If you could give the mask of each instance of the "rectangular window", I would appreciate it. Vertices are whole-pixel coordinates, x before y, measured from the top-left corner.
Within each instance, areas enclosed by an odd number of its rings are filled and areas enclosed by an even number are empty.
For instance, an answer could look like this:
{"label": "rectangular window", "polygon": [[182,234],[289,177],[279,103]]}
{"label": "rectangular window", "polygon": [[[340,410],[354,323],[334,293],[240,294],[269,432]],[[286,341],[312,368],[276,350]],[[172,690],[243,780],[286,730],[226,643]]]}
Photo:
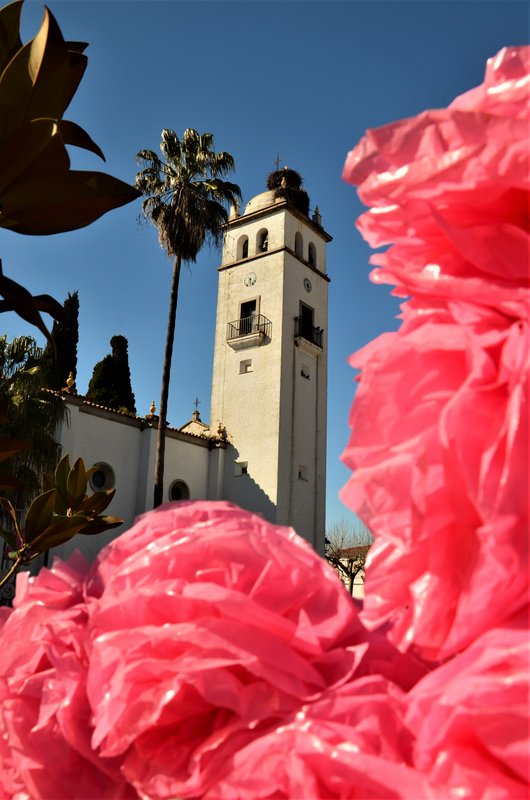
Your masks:
{"label": "rectangular window", "polygon": [[239,323],[239,335],[242,336],[255,332],[258,326],[259,304],[259,296],[245,301],[240,304]]}
{"label": "rectangular window", "polygon": [[314,309],[301,302],[300,303],[300,334],[309,341],[313,341],[314,313]]}
{"label": "rectangular window", "polygon": [[240,361],[239,372],[239,374],[243,374],[247,373],[252,372],[252,359],[248,359]]}

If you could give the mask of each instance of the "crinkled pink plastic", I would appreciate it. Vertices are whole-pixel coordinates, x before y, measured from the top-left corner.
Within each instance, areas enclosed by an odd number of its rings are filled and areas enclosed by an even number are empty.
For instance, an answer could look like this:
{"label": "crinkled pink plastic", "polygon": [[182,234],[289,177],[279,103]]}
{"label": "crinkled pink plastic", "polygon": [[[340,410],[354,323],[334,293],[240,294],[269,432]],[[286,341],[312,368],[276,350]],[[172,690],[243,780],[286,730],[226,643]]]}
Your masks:
{"label": "crinkled pink plastic", "polygon": [[93,745],[105,756],[122,756],[124,776],[145,797],[195,797],[211,786],[233,752],[302,705],[348,680],[367,645],[354,646],[356,632],[361,631],[354,605],[336,581],[333,571],[292,531],[272,525],[228,503],[195,503],[169,507],[148,515],[110,545],[94,571],[88,585],[89,594],[98,598],[90,622],[90,659],[87,690],[94,717]]}
{"label": "crinkled pink plastic", "polygon": [[374,208],[360,220],[364,234],[375,244],[395,243],[376,258],[375,279],[395,284],[397,293],[408,295],[400,331],[377,338],[351,361],[363,370],[351,417],[353,433],[344,459],[357,470],[343,495],[377,534],[368,563],[364,610],[361,614],[332,571],[297,535],[227,503],[181,503],[151,511],[105,549],[91,568],[78,555],[32,578],[19,575],[14,610],[0,610],[0,800],[167,800],[178,797],[214,800],[299,799],[504,800],[528,796],[528,706],[529,688],[527,477],[528,457],[528,294],[524,205],[528,199],[527,141],[521,139],[528,119],[528,48],[507,48],[488,63],[485,84],[457,99],[446,111],[433,111],[370,133],[350,155],[344,172]]}
{"label": "crinkled pink plastic", "polygon": [[426,778],[408,766],[412,760],[412,740],[403,723],[404,706],[403,693],[385,679],[378,677],[361,678],[327,693],[314,704],[304,706],[285,720],[281,726],[242,747],[231,759],[227,775],[205,796],[211,800],[255,800],[269,798],[291,800],[295,798],[352,798],[389,800],[393,798],[418,798],[426,796]]}
{"label": "crinkled pink plastic", "polygon": [[529,763],[528,731],[530,651],[527,613],[521,613],[504,623],[501,628],[494,628],[480,637],[463,652],[419,681],[407,698],[408,707],[406,724],[415,739],[413,761],[418,770],[428,775],[429,787],[434,796],[446,799],[449,786],[454,797],[490,797],[499,800],[528,797]]}
{"label": "crinkled pink plastic", "polygon": [[[233,754],[256,738],[275,729],[298,710],[347,683],[358,666],[364,676],[371,670],[362,662],[370,648],[370,637],[359,623],[356,608],[331,569],[299,536],[227,503],[196,502],[165,507],[151,513],[106,548],[90,570],[80,558],[42,571],[36,579],[20,578],[14,611],[5,618],[0,634],[0,643],[9,654],[0,663],[0,725],[6,738],[0,740],[1,785],[6,797],[59,798],[153,798],[200,797],[215,785]],[[413,677],[423,675],[426,669],[399,656],[395,679],[408,680],[402,673],[410,663]]]}
{"label": "crinkled pink plastic", "polygon": [[526,606],[528,599],[528,380],[529,376],[528,287],[528,115],[530,48],[506,48],[488,63],[485,85],[457,99],[448,109],[430,112],[370,132],[348,156],[344,178],[359,185],[359,196],[373,208],[360,218],[360,229],[373,246],[393,242],[385,253],[372,257],[379,266],[372,279],[393,283],[398,294],[412,296],[403,306],[403,324],[397,333],[383,335],[351,359],[363,371],[350,419],[352,435],[343,459],[356,471],[341,496],[350,507],[357,509],[376,536],[367,573],[364,623],[373,628],[389,620],[391,639],[403,650],[412,647],[434,662],[459,652],[478,636]]}
{"label": "crinkled pink plastic", "polygon": [[385,253],[373,255],[371,262],[380,266],[372,275],[373,282],[394,284],[396,294],[452,303],[463,301],[499,310],[510,318],[527,318],[529,277],[528,191],[530,178],[528,139],[530,48],[507,48],[488,62],[484,85],[456,99],[447,109],[431,111],[370,131],[348,156],[343,173],[344,180],[357,185],[360,199],[372,208],[359,218],[358,225],[366,240],[374,247],[392,244]]}
{"label": "crinkled pink plastic", "polygon": [[127,800],[137,797],[121,776],[117,760],[102,758],[91,746],[91,711],[86,694],[88,653],[86,637],[88,614],[83,598],[83,584],[89,565],[78,554],[66,564],[57,561],[52,570],[42,569],[37,579],[28,579],[27,573],[18,575],[14,609],[0,630],[0,799],[33,800],[37,798],[83,800]]}

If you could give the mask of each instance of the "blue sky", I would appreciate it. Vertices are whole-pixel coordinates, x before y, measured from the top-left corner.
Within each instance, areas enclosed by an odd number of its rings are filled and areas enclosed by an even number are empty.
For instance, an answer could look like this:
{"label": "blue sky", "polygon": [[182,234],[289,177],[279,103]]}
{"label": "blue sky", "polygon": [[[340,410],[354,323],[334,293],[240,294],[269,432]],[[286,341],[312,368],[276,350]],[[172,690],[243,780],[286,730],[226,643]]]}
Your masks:
{"label": "blue sky", "polygon": [[[378,334],[397,327],[398,304],[386,288],[368,282],[370,252],[353,225],[362,210],[353,188],[340,181],[344,159],[366,130],[429,108],[446,106],[455,96],[482,81],[486,59],[505,45],[523,44],[528,38],[528,3],[524,0],[372,0],[212,1],[47,0],[66,39],[88,41],[89,68],[65,117],[83,126],[106,154],[106,166],[93,155],[72,151],[74,166],[103,170],[132,183],[136,172],[135,155],[142,148],[158,149],[162,128],[210,130],[215,134],[216,148],[233,153],[245,202],[264,189],[278,151],[284,163],[301,173],[313,207],[319,205],[325,227],[335,239],[327,248],[330,283],[328,437],[328,522],[352,516],[337,497],[350,472],[338,460],[348,438],[348,415],[354,391],[353,372],[346,357]],[[80,291],[80,334],[77,388],[85,392],[95,363],[110,351],[109,338],[118,333],[128,338],[132,380],[139,414],[147,413],[152,399],[158,404],[171,268],[151,227],[138,224],[139,202],[113,212],[83,230],[51,237],[26,237],[0,230],[0,251],[5,273],[38,294],[46,291],[62,301],[70,290]],[[177,427],[191,417],[194,397],[199,396],[201,417],[208,421],[219,254],[206,248],[181,280],[173,372],[168,418]],[[44,4],[26,0],[23,15],[23,41],[37,33]],[[10,336],[36,332],[11,314],[2,316],[2,330]]]}

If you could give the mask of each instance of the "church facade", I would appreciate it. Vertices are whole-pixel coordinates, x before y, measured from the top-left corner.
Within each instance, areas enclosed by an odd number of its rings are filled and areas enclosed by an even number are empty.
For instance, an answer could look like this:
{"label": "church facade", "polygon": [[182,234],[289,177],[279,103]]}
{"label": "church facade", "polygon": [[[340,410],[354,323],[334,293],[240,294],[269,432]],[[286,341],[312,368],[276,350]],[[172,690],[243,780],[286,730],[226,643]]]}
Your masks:
{"label": "church facade", "polygon": [[[210,424],[203,423],[197,411],[182,428],[167,428],[164,500],[201,499],[227,499],[278,524],[291,525],[318,551],[323,554],[325,525],[328,277],[326,271],[326,245],[331,239],[322,226],[318,210],[310,217],[271,190],[253,197],[242,212],[232,209],[225,233],[221,264],[218,268],[218,293]],[[93,490],[116,486],[116,494],[107,512],[125,518],[123,527],[96,537],[77,537],[56,550],[64,557],[81,544],[86,555],[92,559],[105,543],[134,522],[135,517],[152,507],[157,421],[155,413],[140,417],[104,408],[74,394],[64,394],[69,408],[69,421],[63,424],[59,437],[63,451],[83,458],[85,465],[98,467],[91,480]]]}

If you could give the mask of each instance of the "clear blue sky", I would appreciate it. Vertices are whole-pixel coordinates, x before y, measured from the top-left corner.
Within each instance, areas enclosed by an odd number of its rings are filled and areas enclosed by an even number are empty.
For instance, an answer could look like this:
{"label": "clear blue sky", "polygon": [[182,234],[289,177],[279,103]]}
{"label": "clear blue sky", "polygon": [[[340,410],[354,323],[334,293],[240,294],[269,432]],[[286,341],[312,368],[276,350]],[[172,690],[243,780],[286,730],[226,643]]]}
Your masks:
{"label": "clear blue sky", "polygon": [[[245,202],[262,190],[277,153],[302,175],[313,207],[319,205],[325,227],[335,238],[328,248],[330,286],[328,440],[328,521],[351,516],[337,498],[349,472],[338,460],[348,438],[348,415],[354,391],[353,372],[346,362],[348,355],[380,333],[397,327],[398,306],[386,287],[375,287],[368,281],[368,251],[353,223],[362,210],[353,188],[340,181],[345,156],[367,129],[435,107],[445,107],[456,95],[481,82],[486,59],[505,45],[523,44],[528,38],[527,0],[363,0],[202,2],[103,0],[47,0],[66,38],[90,42],[88,70],[65,117],[82,125],[106,153],[107,166],[92,155],[72,151],[74,166],[104,170],[132,183],[136,172],[135,155],[142,148],[158,149],[162,128],[208,130],[214,132],[217,148],[232,152]],[[0,230],[3,271],[38,294],[46,292],[63,301],[68,291],[80,290],[79,393],[85,392],[95,363],[108,353],[110,336],[121,334],[128,338],[133,388],[139,414],[147,413],[152,399],[158,404],[171,268],[151,227],[137,225],[140,203],[112,212],[84,230],[51,237],[26,237]],[[168,418],[177,427],[191,417],[194,397],[199,396],[201,417],[208,421],[219,253],[203,250],[198,261],[182,278]],[[24,41],[36,34],[44,4],[26,0],[23,16]],[[11,314],[2,316],[2,330],[10,336],[36,332]]]}

